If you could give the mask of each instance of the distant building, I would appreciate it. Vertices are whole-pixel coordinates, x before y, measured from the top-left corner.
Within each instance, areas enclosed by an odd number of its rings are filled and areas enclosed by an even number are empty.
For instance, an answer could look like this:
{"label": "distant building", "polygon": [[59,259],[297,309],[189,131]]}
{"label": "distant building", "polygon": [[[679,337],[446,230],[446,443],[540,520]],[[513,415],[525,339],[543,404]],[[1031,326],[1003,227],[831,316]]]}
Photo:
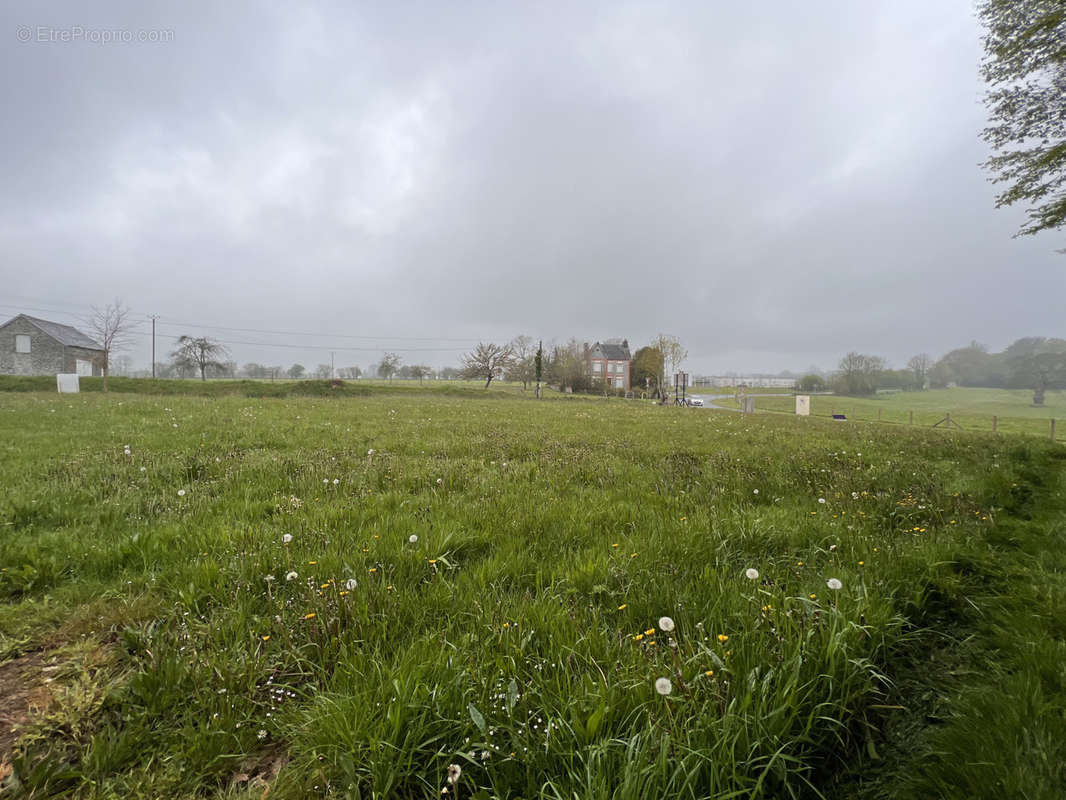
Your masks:
{"label": "distant building", "polygon": [[608,339],[602,343],[598,342],[589,348],[587,357],[589,373],[593,388],[604,387],[627,390],[630,388],[630,367],[632,358],[627,339]]}
{"label": "distant building", "polygon": [[750,387],[790,389],[795,387],[797,380],[793,377],[758,375],[748,375],[746,376],[695,376],[692,380],[692,386],[727,387]]}
{"label": "distant building", "polygon": [[71,326],[20,314],[0,326],[0,374],[25,375],[54,375],[60,373],[74,373],[84,376],[97,376],[102,374],[103,348],[89,337]]}

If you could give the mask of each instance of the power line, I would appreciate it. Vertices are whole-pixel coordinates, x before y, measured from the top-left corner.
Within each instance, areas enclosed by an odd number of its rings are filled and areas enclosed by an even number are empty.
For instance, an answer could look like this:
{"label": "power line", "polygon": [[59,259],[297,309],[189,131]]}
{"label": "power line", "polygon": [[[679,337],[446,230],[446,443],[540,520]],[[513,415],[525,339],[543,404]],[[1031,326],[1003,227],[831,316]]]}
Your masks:
{"label": "power line", "polygon": [[[219,339],[220,344],[253,346],[267,348],[281,348],[301,350],[335,350],[353,352],[379,352],[383,350],[392,350],[400,352],[444,352],[451,353],[464,351],[469,346],[431,347],[400,347],[384,345],[362,347],[347,345],[320,345],[308,343],[300,344],[229,339]],[[9,308],[64,315],[84,322],[84,315],[57,309],[0,304],[0,308]],[[412,337],[416,341],[459,341],[472,342],[475,340],[443,339],[433,339],[429,337]],[[319,334],[300,334],[288,332],[260,330],[261,333],[284,335],[321,335]],[[152,338],[152,333],[141,330],[130,330],[129,334]],[[253,329],[227,328],[217,326],[199,325],[199,327],[214,328],[237,331],[250,331]],[[348,338],[364,338],[388,341],[388,337],[352,336]],[[149,315],[144,322],[152,319]],[[193,326],[193,323],[181,323]]]}
{"label": "power line", "polygon": [[[343,334],[339,333],[303,332],[227,326],[207,323],[176,320],[163,315],[154,315],[160,325],[175,326],[179,325],[207,329],[294,336],[317,336],[329,339],[361,339],[379,341],[420,341],[443,342],[461,342],[468,345],[476,344],[478,340],[471,338],[428,336],[419,337]],[[74,312],[45,308],[31,309],[48,313],[58,313],[78,317],[83,316]],[[27,308],[27,307],[0,303],[0,307],[13,308]],[[63,303],[47,303],[51,305],[70,305]],[[151,319],[153,315],[144,314],[146,318]]]}

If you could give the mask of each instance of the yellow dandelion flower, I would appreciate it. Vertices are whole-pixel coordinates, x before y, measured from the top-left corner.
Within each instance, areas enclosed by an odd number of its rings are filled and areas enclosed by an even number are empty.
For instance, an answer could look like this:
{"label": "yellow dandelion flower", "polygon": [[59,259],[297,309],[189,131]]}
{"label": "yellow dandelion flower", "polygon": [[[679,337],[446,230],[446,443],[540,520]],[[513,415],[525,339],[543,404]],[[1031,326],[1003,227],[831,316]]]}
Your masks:
{"label": "yellow dandelion flower", "polygon": [[429,558],[428,563],[432,565],[437,563],[437,559],[430,559]]}
{"label": "yellow dandelion flower", "polygon": [[627,608],[627,604],[623,604],[617,607],[619,611],[624,610]]}
{"label": "yellow dandelion flower", "polygon": [[320,585],[320,589],[328,588],[330,584],[328,582]]}
{"label": "yellow dandelion flower", "polygon": [[385,588],[389,591],[395,590],[393,585],[389,585]]}
{"label": "yellow dandelion flower", "polygon": [[861,567],[864,566],[865,562],[860,560],[857,565]]}
{"label": "yellow dandelion flower", "polygon": [[705,670],[704,675],[708,677],[713,677],[714,675],[714,671],[712,670]]}
{"label": "yellow dandelion flower", "polygon": [[612,543],[611,546],[613,548],[617,548],[620,546],[619,543]]}
{"label": "yellow dandelion flower", "polygon": [[650,639],[645,643],[649,646],[653,646],[657,643],[654,639]]}
{"label": "yellow dandelion flower", "polygon": [[633,554],[632,552],[630,558],[636,558],[638,554],[635,552]]}
{"label": "yellow dandelion flower", "polygon": [[317,561],[309,561],[308,564],[311,565],[317,565]]}
{"label": "yellow dandelion flower", "polygon": [[804,562],[802,561],[797,561],[797,566],[803,566],[804,564]]}
{"label": "yellow dandelion flower", "polygon": [[377,572],[377,568],[370,568],[369,571],[369,573],[375,573]]}
{"label": "yellow dandelion flower", "polygon": [[634,641],[640,641],[644,638],[644,634],[642,633],[638,633],[632,637],[633,642]]}
{"label": "yellow dandelion flower", "polygon": [[261,640],[265,642],[270,640],[271,636],[269,635],[263,635],[262,637],[261,635]]}
{"label": "yellow dandelion flower", "polygon": [[725,634],[719,634],[718,633],[717,638],[720,643],[724,643],[728,641],[729,640],[729,636]]}
{"label": "yellow dandelion flower", "polygon": [[348,595],[349,593],[348,591],[342,590],[339,594],[339,596],[343,597]]}
{"label": "yellow dandelion flower", "polygon": [[312,612],[304,615],[304,619],[307,620],[313,619],[317,616],[315,612]]}
{"label": "yellow dandelion flower", "polygon": [[818,599],[817,598],[817,595],[813,593],[809,595],[809,599],[814,600]]}
{"label": "yellow dandelion flower", "polygon": [[652,628],[645,631],[644,634],[648,636],[655,634],[655,630],[656,629]]}

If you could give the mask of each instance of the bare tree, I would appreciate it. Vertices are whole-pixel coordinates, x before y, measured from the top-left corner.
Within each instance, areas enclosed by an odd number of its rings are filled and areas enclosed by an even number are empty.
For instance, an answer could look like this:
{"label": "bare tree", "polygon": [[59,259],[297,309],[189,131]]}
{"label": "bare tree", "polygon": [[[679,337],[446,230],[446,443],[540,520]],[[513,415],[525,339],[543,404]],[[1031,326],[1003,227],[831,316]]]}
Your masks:
{"label": "bare tree", "polygon": [[430,376],[432,373],[432,369],[426,365],[412,365],[410,368],[411,377],[417,377],[422,385],[424,378]]}
{"label": "bare tree", "polygon": [[229,351],[223,344],[207,337],[192,337],[183,335],[177,339],[178,347],[171,355],[174,362],[180,370],[198,370],[202,381],[206,381],[206,373],[209,368],[223,370],[226,365],[221,359],[225,356],[229,356]]}
{"label": "bare tree", "polygon": [[536,372],[535,359],[537,351],[537,345],[531,337],[524,335],[519,335],[514,338],[509,345],[512,351],[513,358],[507,373],[508,380],[521,381],[524,390],[528,388],[528,384],[535,379]]}
{"label": "bare tree", "polygon": [[486,378],[486,390],[496,376],[510,366],[513,360],[513,353],[510,345],[503,346],[491,343],[479,343],[474,350],[463,357],[463,373],[466,378]]}
{"label": "bare tree", "polygon": [[853,351],[846,354],[839,363],[838,392],[850,395],[867,395],[876,393],[878,374],[886,368],[885,361],[880,357],[863,354]]}
{"label": "bare tree", "polygon": [[391,380],[399,369],[402,360],[400,356],[393,352],[385,352],[377,367],[377,372],[379,376]]}
{"label": "bare tree", "polygon": [[101,345],[102,353],[99,359],[103,377],[103,392],[108,391],[108,378],[112,353],[119,351],[128,346],[131,336],[132,321],[129,308],[123,305],[120,300],[116,300],[102,309],[93,306],[91,314],[87,320],[87,324],[97,342]]}
{"label": "bare tree", "polygon": [[907,367],[913,374],[918,389],[925,389],[928,376],[933,364],[933,359],[927,354],[923,353],[914,356],[907,362]]}
{"label": "bare tree", "polygon": [[[663,368],[668,369],[670,375],[675,374],[688,356],[688,352],[677,337],[660,333],[652,342],[651,346],[659,351],[663,358]],[[670,384],[664,374],[660,379],[660,386],[664,387]]]}

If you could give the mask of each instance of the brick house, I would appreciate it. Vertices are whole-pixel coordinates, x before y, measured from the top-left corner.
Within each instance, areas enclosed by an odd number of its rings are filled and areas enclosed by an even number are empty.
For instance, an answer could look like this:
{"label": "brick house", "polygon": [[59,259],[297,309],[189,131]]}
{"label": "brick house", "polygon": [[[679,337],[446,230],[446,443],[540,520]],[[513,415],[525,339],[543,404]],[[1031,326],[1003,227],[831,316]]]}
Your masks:
{"label": "brick house", "polygon": [[627,339],[609,339],[602,343],[596,342],[588,351],[588,368],[593,388],[606,387],[626,390],[630,390],[630,364],[632,358]]}
{"label": "brick house", "polygon": [[97,342],[71,326],[20,314],[0,326],[0,374],[29,375],[54,375],[60,373],[74,373],[85,376],[98,376],[102,374],[101,365],[104,351]]}

